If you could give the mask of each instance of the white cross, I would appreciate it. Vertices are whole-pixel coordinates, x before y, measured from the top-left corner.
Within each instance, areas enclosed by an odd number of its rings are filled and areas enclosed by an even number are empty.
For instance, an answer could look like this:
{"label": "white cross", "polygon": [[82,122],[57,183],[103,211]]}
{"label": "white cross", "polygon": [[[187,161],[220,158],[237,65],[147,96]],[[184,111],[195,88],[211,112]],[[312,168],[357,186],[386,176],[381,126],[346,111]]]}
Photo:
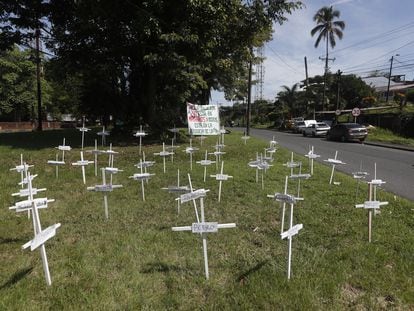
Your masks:
{"label": "white cross", "polygon": [[158,153],[154,153],[154,155],[158,155],[162,157],[163,159],[163,172],[166,173],[166,161],[165,159],[166,157],[174,154],[174,152],[169,152],[165,150],[165,144],[163,141],[163,147],[162,151]]}
{"label": "white cross", "polygon": [[374,211],[375,216],[375,212],[379,211],[380,207],[386,205],[388,205],[388,202],[382,202],[378,200],[377,201],[376,189],[379,185],[380,186],[386,182],[381,180],[382,179],[377,179],[376,172],[376,162],[374,165],[374,179],[367,183],[369,184],[368,200],[366,201],[362,204],[356,204],[355,207],[358,208],[363,208],[368,210],[368,241],[371,242],[372,236],[372,211]]}
{"label": "white cross", "polygon": [[180,130],[176,128],[174,124],[174,127],[171,129],[168,130],[174,134],[174,135],[173,139],[176,140],[176,135],[179,131]]}
{"label": "white cross", "polygon": [[215,161],[216,165],[216,169],[218,169],[218,164],[220,163],[221,159],[221,155],[225,155],[223,154],[227,153],[220,150],[216,151],[215,151],[211,153],[207,153],[210,155],[214,155],[216,160]]}
{"label": "white cross", "polygon": [[[282,194],[277,192],[274,196],[268,195],[268,197],[273,197],[276,201],[283,202],[282,228],[281,229],[281,239],[288,238],[289,242],[288,266],[288,279],[290,279],[291,273],[291,266],[292,244],[292,237],[297,234],[299,230],[303,228],[303,224],[300,224],[293,226],[293,212],[294,206],[297,202],[297,198],[292,195],[287,194],[287,186],[288,176],[286,176],[285,183],[285,193]],[[284,232],[284,224],[285,204],[290,204],[290,225],[288,230]]]}
{"label": "white cross", "polygon": [[81,133],[81,148],[83,151],[84,147],[84,138],[85,132],[91,131],[90,130],[90,129],[85,127],[85,118],[83,115],[83,119],[82,126],[83,127],[77,128]]}
{"label": "white cross", "polygon": [[34,233],[34,239],[26,243],[21,247],[24,249],[30,247],[32,251],[40,246],[40,251],[41,255],[43,268],[47,285],[49,286],[52,284],[51,279],[45,247],[45,242],[51,238],[56,234],[56,229],[61,226],[60,222],[49,227],[42,231],[38,209],[41,208],[47,208],[47,202],[53,202],[54,200],[43,198],[34,199],[33,196],[34,194],[32,184],[33,179],[29,171],[27,174],[27,179],[28,189],[27,187],[28,198],[26,201],[22,201],[17,203],[9,209],[15,209],[16,212],[31,211],[33,215],[32,219],[33,223]]}
{"label": "white cross", "polygon": [[[173,151],[181,146],[174,145],[174,139],[175,138],[171,139],[171,144],[172,145],[165,147],[169,150],[173,152],[175,152]],[[174,154],[172,154],[171,157],[171,161],[173,164],[174,160]]]}
{"label": "white cross", "polygon": [[95,148],[93,150],[89,150],[86,152],[93,154],[94,156],[94,160],[95,166],[94,164],[95,170],[95,176],[97,176],[98,162],[98,155],[107,153],[103,150],[99,150],[97,147],[97,141],[95,138]]}
{"label": "white cross", "polygon": [[58,178],[59,172],[59,166],[61,166],[65,165],[65,162],[61,160],[59,160],[59,156],[60,155],[56,154],[56,160],[49,160],[48,159],[47,164],[57,167],[55,169],[56,174],[56,178]]}
{"label": "white cross", "polygon": [[308,179],[312,176],[309,174],[303,174],[301,173],[302,169],[302,165],[300,165],[299,168],[299,173],[297,174],[293,174],[288,177],[292,179],[296,179],[298,180],[297,189],[297,199],[299,200],[303,200],[303,198],[300,198],[300,192],[301,180],[304,179]]}
{"label": "white cross", "polygon": [[[204,198],[205,194],[198,196],[193,196],[200,199],[201,217],[201,222],[194,223],[190,226],[172,227],[172,231],[190,231],[193,233],[201,234],[203,242],[203,250],[205,273],[206,279],[209,279],[208,257],[207,252],[207,233],[211,233],[216,232],[220,229],[231,228],[235,228],[237,224],[233,223],[219,224],[216,222],[206,222],[204,214]],[[203,188],[199,190],[204,190]]]}
{"label": "white cross", "polygon": [[188,147],[186,147],[185,152],[186,153],[190,155],[190,170],[192,170],[192,157],[193,153],[194,153],[200,149],[196,147],[193,147],[192,144],[192,139],[190,139],[190,146]]}
{"label": "white cross", "polygon": [[65,161],[65,151],[70,151],[71,149],[71,147],[67,145],[65,145],[65,138],[63,138],[63,144],[58,146],[59,147],[55,147],[60,151],[62,151],[62,161]]}
{"label": "white cross", "polygon": [[197,206],[196,202],[197,201],[195,200],[205,196],[209,190],[201,189],[194,190],[192,184],[190,174],[188,174],[188,178],[190,190],[190,192],[179,195],[181,196],[175,199],[180,202],[180,204],[191,201],[193,202],[194,209],[197,221],[198,222],[200,222]]}
{"label": "white cross", "polygon": [[200,161],[195,162],[199,164],[202,166],[204,166],[204,177],[203,179],[205,183],[206,181],[206,176],[207,166],[208,166],[216,162],[214,161],[208,160],[208,154],[206,149],[205,155],[205,159]]}
{"label": "white cross", "polygon": [[120,185],[106,184],[105,168],[101,168],[102,178],[102,184],[100,185],[96,185],[91,187],[87,187],[87,190],[92,191],[98,192],[102,192],[104,195],[104,202],[105,216],[107,220],[109,217],[108,205],[107,198],[107,192],[112,192],[114,188],[115,189],[123,187],[124,186]]}
{"label": "white cross", "polygon": [[293,175],[293,169],[299,167],[301,167],[302,163],[299,161],[295,162],[294,160],[293,162],[293,151],[291,154],[291,160],[284,164],[282,165],[286,166],[286,167],[291,169],[290,174],[291,175]]}
{"label": "white cross", "polygon": [[362,170],[362,162],[361,160],[360,166],[360,170],[356,172],[352,172],[353,178],[357,180],[357,184],[355,196],[355,201],[357,200],[358,196],[359,189],[359,185],[361,180],[366,178],[369,174],[367,172],[363,171]]}
{"label": "white cross", "polygon": [[85,167],[86,166],[95,162],[93,161],[84,160],[83,153],[83,151],[80,151],[80,153],[81,159],[71,164],[74,166],[80,166],[82,170],[83,183],[86,184]]}
{"label": "white cross", "polygon": [[102,131],[97,133],[98,136],[101,136],[102,141],[102,145],[103,147],[106,143],[106,136],[109,136],[110,135],[109,131],[107,131],[105,130],[105,126],[103,126]]}
{"label": "white cross", "polygon": [[10,169],[10,171],[12,171],[14,170],[21,175],[21,182],[19,183],[23,189],[24,186],[24,181],[26,177],[27,179],[27,173],[30,167],[33,167],[33,165],[29,165],[24,162],[23,159],[23,154],[21,154],[20,157],[20,165],[15,166],[15,167]]}
{"label": "white cross", "polygon": [[229,178],[233,178],[234,177],[223,173],[224,166],[224,162],[225,161],[221,162],[221,169],[220,174],[210,175],[210,177],[214,177],[218,182],[219,180],[219,185],[218,202],[222,201],[221,200],[221,194],[222,186],[222,182],[228,180]]}
{"label": "white cross", "polygon": [[248,139],[251,139],[249,138],[251,137],[246,135],[246,131],[244,131],[244,133],[242,137],[241,138],[244,142],[245,146],[246,144]]}
{"label": "white cross", "polygon": [[[191,191],[191,188],[188,186],[180,186],[180,172],[178,168],[177,171],[177,185],[175,186],[170,186],[162,188],[164,190],[166,190],[171,193],[179,193],[183,192],[186,193]],[[180,212],[180,200],[177,200],[177,208],[179,214]]]}
{"label": "white cross", "polygon": [[143,132],[143,128],[141,124],[140,126],[140,130],[134,133],[133,136],[138,137],[139,139],[139,154],[141,154],[142,146],[142,138],[146,136],[147,135],[148,135],[144,130]]}
{"label": "white cross", "polygon": [[329,184],[332,184],[332,181],[335,185],[339,185],[341,183],[337,182],[333,182],[334,171],[335,169],[335,165],[343,165],[347,164],[343,162],[342,161],[337,159],[337,157],[338,151],[335,152],[335,157],[334,159],[328,158],[328,160],[324,160],[324,161],[329,163],[332,164],[332,169],[331,173],[330,180]]}
{"label": "white cross", "polygon": [[143,171],[142,160],[140,160],[141,166],[140,164],[140,168],[141,172],[139,173],[133,174],[135,175],[131,176],[128,177],[138,181],[141,181],[141,185],[142,195],[143,201],[145,201],[145,194],[144,181],[148,181],[148,179],[152,178],[150,177],[155,175],[156,174],[151,174]]}
{"label": "white cross", "polygon": [[311,164],[311,170],[310,174],[313,175],[314,167],[314,159],[321,157],[320,156],[320,155],[314,153],[314,146],[312,146],[308,153],[304,156],[307,157],[308,157]]}
{"label": "white cross", "polygon": [[198,136],[200,142],[200,146],[204,145],[203,144],[203,142],[206,138],[206,136],[200,135],[202,136]]}

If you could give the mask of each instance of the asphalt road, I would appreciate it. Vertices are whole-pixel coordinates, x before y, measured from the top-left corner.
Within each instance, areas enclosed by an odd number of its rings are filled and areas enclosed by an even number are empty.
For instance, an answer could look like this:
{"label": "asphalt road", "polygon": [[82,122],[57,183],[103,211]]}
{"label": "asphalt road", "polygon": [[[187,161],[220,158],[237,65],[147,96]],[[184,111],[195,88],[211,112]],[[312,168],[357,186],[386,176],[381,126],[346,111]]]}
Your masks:
{"label": "asphalt road", "polygon": [[[314,145],[314,152],[322,156],[316,161],[326,164],[323,160],[334,157],[337,150],[339,159],[348,164],[336,166],[336,169],[349,174],[360,170],[361,160],[363,171],[370,173],[368,180],[374,179],[374,162],[377,166],[377,178],[387,182],[382,187],[391,192],[408,199],[414,201],[414,152],[364,144],[350,142],[346,143],[328,141],[324,138],[303,137],[302,135],[285,132],[267,130],[251,129],[249,134],[254,137],[270,140],[274,136],[279,145],[296,153],[304,155],[309,151],[310,146]],[[236,130],[245,131],[241,128],[233,128]]]}

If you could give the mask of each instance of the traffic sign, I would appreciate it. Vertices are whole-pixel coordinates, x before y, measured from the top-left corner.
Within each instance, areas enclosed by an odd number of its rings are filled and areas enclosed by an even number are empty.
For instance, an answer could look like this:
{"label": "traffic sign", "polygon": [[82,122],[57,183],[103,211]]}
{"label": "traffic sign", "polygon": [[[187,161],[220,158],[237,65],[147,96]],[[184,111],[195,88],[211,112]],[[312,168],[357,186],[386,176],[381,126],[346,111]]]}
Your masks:
{"label": "traffic sign", "polygon": [[352,115],[355,117],[359,116],[361,112],[359,108],[356,107],[352,109]]}
{"label": "traffic sign", "polygon": [[339,109],[338,108],[335,112],[336,117],[337,116],[340,116],[341,114],[341,110]]}

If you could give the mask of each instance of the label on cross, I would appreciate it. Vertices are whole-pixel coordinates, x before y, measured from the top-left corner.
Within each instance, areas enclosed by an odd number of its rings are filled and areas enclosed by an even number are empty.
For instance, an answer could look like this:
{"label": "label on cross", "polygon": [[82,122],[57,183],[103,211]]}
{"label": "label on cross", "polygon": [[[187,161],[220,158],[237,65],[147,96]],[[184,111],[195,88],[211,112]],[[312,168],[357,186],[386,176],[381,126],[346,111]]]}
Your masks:
{"label": "label on cross", "polygon": [[276,193],[274,197],[276,201],[278,201],[285,202],[290,204],[294,204],[296,203],[296,199],[293,195],[278,193]]}
{"label": "label on cross", "polygon": [[22,247],[24,249],[28,248],[30,245],[31,251],[32,251],[36,249],[38,247],[42,245],[48,240],[54,236],[56,235],[56,230],[62,225],[59,223],[57,223],[43,230],[34,237],[34,239],[24,244]]}
{"label": "label on cross", "polygon": [[195,191],[183,194],[180,197],[180,202],[183,203],[200,198],[206,196],[206,190],[202,189],[197,189],[199,190],[195,190]]}
{"label": "label on cross", "polygon": [[301,230],[303,228],[303,224],[298,224],[294,226],[293,227],[286,231],[281,233],[281,239],[289,238],[297,234],[298,234],[299,230]]}
{"label": "label on cross", "polygon": [[231,176],[224,174],[218,174],[214,177],[216,177],[216,180],[221,181],[229,180],[227,179]]}
{"label": "label on cross", "polygon": [[192,233],[214,233],[218,231],[218,223],[216,222],[206,222],[202,223],[193,223],[192,226]]}

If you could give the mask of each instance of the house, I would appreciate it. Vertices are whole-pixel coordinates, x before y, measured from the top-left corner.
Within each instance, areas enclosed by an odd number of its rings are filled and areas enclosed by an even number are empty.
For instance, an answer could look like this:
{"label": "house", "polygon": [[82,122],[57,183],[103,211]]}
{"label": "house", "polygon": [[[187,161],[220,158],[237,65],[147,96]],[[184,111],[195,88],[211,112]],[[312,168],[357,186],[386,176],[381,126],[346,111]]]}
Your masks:
{"label": "house", "polygon": [[387,96],[388,82],[390,83],[389,92],[389,100],[392,100],[396,93],[403,93],[405,94],[408,90],[413,89],[414,91],[414,81],[404,81],[400,79],[393,79],[393,76],[390,81],[385,77],[381,76],[379,77],[373,77],[361,78],[364,82],[374,88],[379,100],[381,101],[385,101]]}

